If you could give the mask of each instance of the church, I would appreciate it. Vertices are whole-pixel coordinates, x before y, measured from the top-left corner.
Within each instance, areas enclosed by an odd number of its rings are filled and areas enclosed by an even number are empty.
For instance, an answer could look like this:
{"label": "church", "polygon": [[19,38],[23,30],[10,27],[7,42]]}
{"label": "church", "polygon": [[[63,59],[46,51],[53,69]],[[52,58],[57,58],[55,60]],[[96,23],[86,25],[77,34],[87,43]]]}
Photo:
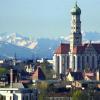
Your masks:
{"label": "church", "polygon": [[53,56],[53,62],[54,60],[53,66],[56,73],[59,74],[63,73],[64,74],[66,73],[67,69],[71,69],[70,70],[75,72],[76,71],[81,71],[86,68],[94,69],[98,69],[96,68],[100,67],[100,44],[98,43],[91,43],[91,40],[89,43],[83,44],[82,41],[81,24],[81,18],[80,20],[81,10],[77,4],[76,2],[75,4],[71,11],[71,27],[70,38],[70,42],[69,44],[65,43],[61,43],[56,49]]}

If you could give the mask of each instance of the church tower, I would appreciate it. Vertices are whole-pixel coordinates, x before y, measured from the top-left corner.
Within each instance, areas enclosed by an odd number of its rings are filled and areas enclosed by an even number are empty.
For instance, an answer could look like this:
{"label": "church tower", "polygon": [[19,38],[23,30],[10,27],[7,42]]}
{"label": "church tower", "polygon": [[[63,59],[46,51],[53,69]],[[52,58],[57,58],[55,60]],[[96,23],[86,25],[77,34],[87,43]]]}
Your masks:
{"label": "church tower", "polygon": [[72,16],[71,21],[71,28],[70,41],[70,51],[73,52],[73,48],[77,46],[82,45],[82,40],[81,27],[81,22],[80,17],[81,13],[81,9],[78,7],[77,3],[77,1],[71,11],[71,18]]}

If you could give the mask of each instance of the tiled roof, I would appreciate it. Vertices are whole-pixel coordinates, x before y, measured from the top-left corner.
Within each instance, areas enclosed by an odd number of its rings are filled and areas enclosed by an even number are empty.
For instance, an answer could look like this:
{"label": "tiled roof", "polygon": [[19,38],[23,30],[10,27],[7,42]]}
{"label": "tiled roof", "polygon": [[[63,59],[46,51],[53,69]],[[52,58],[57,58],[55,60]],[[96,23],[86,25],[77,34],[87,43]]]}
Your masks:
{"label": "tiled roof", "polygon": [[36,71],[33,73],[32,78],[34,80],[45,80],[45,76],[41,68],[39,67],[37,67]]}
{"label": "tiled roof", "polygon": [[55,50],[55,54],[67,54],[69,52],[69,48],[70,48],[69,44],[67,44],[61,43],[59,47]]}
{"label": "tiled roof", "polygon": [[[57,54],[67,54],[70,50],[70,44],[67,44],[61,43],[59,47],[56,49],[54,53]],[[73,52],[75,54],[83,54],[86,48],[89,47],[90,44],[88,44],[90,43],[79,46],[74,47]],[[93,46],[97,53],[100,53],[100,44],[96,43],[91,43],[92,47]]]}
{"label": "tiled roof", "polygon": [[[86,48],[89,47],[89,44],[83,44],[85,45],[75,47],[73,51],[73,53],[78,54],[83,54]],[[99,52],[100,54],[100,44],[93,43],[91,44],[98,54]]]}
{"label": "tiled roof", "polygon": [[76,46],[78,47],[74,47],[73,52],[75,54],[80,54],[84,53],[85,49],[85,46]]}

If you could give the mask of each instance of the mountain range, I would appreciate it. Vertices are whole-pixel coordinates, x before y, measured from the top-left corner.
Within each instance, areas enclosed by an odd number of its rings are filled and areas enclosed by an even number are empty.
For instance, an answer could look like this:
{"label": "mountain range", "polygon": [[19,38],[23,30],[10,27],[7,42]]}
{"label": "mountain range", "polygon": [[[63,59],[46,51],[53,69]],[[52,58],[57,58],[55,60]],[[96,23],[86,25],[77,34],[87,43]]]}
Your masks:
{"label": "mountain range", "polygon": [[[41,38],[34,40],[36,39],[30,38],[27,36],[22,35],[17,33],[10,33],[12,34],[6,33],[0,33],[0,55],[1,59],[3,57],[11,58],[15,56],[15,53],[17,58],[24,58],[22,59],[31,58],[33,59],[34,57],[36,60],[36,58],[38,59],[43,58],[47,58],[51,59],[53,55],[55,48],[62,42],[68,42],[69,40],[69,36],[66,37],[62,36],[58,38],[52,38],[54,39],[46,38]],[[86,42],[90,42],[88,41],[93,40],[93,42],[100,42],[100,33],[94,32],[86,32],[82,33],[83,35],[83,41]]]}

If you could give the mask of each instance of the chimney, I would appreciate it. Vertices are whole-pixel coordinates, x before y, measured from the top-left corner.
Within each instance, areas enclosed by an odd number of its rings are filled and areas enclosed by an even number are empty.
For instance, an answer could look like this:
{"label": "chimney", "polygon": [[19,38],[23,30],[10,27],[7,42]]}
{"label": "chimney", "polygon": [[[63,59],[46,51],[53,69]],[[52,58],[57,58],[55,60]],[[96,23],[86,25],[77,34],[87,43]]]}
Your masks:
{"label": "chimney", "polygon": [[12,89],[13,85],[13,69],[11,67],[10,72],[10,86]]}

